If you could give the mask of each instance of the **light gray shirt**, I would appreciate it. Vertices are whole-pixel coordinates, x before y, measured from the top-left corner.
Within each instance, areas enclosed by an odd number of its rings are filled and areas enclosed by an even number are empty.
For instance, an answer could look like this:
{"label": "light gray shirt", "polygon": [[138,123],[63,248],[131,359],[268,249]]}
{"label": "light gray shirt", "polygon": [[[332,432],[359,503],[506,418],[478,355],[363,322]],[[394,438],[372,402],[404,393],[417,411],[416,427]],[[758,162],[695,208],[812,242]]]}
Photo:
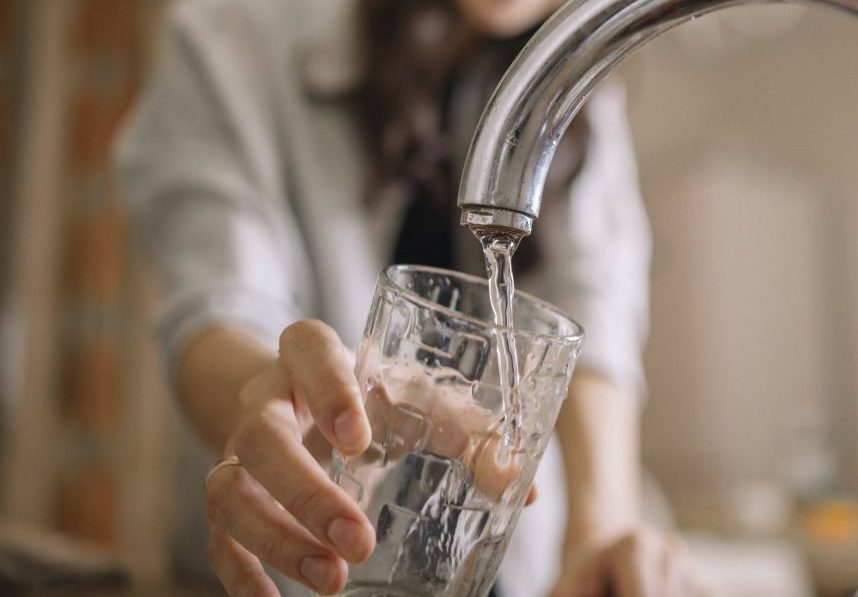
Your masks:
{"label": "light gray shirt", "polygon": [[[363,199],[366,152],[354,119],[341,97],[360,80],[360,60],[353,15],[354,0],[185,0],[171,13],[157,69],[122,137],[117,154],[120,183],[138,240],[159,273],[163,298],[157,317],[158,333],[170,374],[184,345],[207,325],[228,322],[255,331],[275,348],[280,331],[295,320],[316,316],[332,325],[348,346],[357,347],[378,271],[390,259],[406,198],[391,191],[368,207]],[[647,326],[650,235],[639,191],[621,89],[616,85],[595,93],[587,113],[592,133],[583,168],[571,186],[567,200],[535,224],[544,235],[546,248],[540,267],[518,280],[519,286],[561,308],[584,326],[587,334],[579,365],[598,370],[624,385],[643,389],[641,354]],[[552,447],[540,472],[542,498],[526,512],[504,565],[502,580],[510,595],[539,594],[550,584],[563,524],[562,470]],[[527,574],[514,573],[515,561]]]}

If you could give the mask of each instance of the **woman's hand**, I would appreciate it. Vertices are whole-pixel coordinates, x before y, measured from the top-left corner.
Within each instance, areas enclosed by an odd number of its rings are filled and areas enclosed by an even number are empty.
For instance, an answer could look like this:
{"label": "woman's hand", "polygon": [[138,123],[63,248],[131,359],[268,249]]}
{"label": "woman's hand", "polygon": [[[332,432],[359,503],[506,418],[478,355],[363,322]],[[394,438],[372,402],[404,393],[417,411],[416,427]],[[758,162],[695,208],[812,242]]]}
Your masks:
{"label": "woman's hand", "polygon": [[280,595],[271,579],[264,572],[261,561],[324,595],[339,591],[347,579],[347,563],[367,560],[375,545],[375,531],[356,503],[331,480],[316,458],[333,446],[347,455],[360,453],[369,445],[370,433],[350,358],[335,332],[322,322],[307,320],[290,325],[281,335],[279,358],[245,384],[240,393],[241,410],[225,454],[236,456],[241,465],[214,469],[206,484],[206,509],[212,525],[209,547],[210,564],[231,596],[276,597]]}
{"label": "woman's hand", "polygon": [[642,528],[628,533],[613,541],[604,543],[582,543],[566,550],[562,572],[549,597],[704,597],[710,595],[698,577],[680,541],[652,529]]}
{"label": "woman's hand", "polygon": [[[374,549],[375,531],[352,498],[329,479],[322,465],[330,456],[332,445],[348,456],[364,452],[372,437],[350,356],[332,329],[321,322],[307,320],[290,325],[280,337],[280,355],[276,358],[258,356],[229,372],[234,360],[223,360],[225,354],[236,356],[248,346],[229,332],[211,335],[192,350],[185,369],[201,374],[187,374],[190,401],[198,420],[206,418],[206,399],[200,388],[223,393],[223,401],[229,400],[228,383],[193,383],[198,378],[212,379],[211,368],[224,369],[223,381],[233,379],[253,368],[231,394],[238,393],[240,406],[230,424],[218,424],[228,461],[212,470],[206,484],[206,508],[211,524],[208,559],[230,596],[279,597],[279,593],[262,566],[263,562],[324,595],[340,590],[347,579],[347,564],[366,560]],[[450,432],[465,433],[474,411],[439,399],[440,408],[451,407],[450,419],[463,427],[451,426]],[[483,468],[496,476],[490,451],[473,457],[478,475]],[[535,487],[531,487],[527,502],[535,500]]]}

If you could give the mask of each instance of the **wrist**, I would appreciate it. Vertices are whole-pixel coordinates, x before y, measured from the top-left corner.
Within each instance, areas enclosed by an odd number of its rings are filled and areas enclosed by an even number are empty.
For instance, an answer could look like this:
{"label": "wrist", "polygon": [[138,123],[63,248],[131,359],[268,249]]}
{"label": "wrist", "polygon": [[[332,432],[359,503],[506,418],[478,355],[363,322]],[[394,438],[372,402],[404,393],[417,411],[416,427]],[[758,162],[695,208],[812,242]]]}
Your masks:
{"label": "wrist", "polygon": [[581,492],[577,492],[569,503],[564,542],[564,548],[568,551],[577,549],[582,546],[587,547],[608,544],[629,533],[641,525],[640,509],[637,497],[627,496],[612,499],[604,496],[598,497],[585,495]]}
{"label": "wrist", "polygon": [[557,425],[564,457],[567,497],[566,545],[570,547],[609,542],[633,530],[640,523],[640,477],[638,445],[639,402],[634,394],[593,372],[584,371],[576,373]]}

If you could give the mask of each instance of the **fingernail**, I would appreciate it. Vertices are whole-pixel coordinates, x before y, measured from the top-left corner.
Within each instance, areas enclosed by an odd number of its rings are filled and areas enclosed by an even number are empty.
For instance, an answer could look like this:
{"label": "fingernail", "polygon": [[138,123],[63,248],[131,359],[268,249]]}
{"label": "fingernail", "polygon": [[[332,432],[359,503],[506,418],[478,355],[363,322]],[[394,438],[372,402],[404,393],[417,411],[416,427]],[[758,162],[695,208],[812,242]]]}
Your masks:
{"label": "fingernail", "polygon": [[356,449],[362,447],[365,441],[366,433],[365,423],[360,415],[350,410],[346,410],[336,417],[334,424],[334,434],[342,449]]}
{"label": "fingernail", "polygon": [[317,557],[306,557],[301,561],[300,568],[300,573],[317,591],[324,592],[329,590],[336,581],[337,572],[335,564],[329,558]]}
{"label": "fingernail", "polygon": [[336,518],[328,525],[327,530],[328,538],[343,558],[352,562],[364,560],[369,554],[364,553],[366,550],[366,537],[367,531],[364,525],[351,519],[345,518]]}

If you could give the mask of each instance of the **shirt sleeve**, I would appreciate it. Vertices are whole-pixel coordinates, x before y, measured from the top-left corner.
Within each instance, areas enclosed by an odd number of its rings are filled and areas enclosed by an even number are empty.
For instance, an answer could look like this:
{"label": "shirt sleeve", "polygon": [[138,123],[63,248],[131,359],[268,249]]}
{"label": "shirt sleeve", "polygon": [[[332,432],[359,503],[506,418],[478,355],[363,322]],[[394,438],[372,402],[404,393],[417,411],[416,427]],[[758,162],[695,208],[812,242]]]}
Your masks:
{"label": "shirt sleeve", "polygon": [[578,365],[599,371],[621,385],[643,393],[645,386],[642,352],[648,331],[651,233],[640,191],[630,133],[625,116],[624,94],[621,85],[613,83],[593,95],[588,108],[591,129],[590,142],[584,165],[572,185],[569,201],[543,205],[542,212],[533,227],[544,227],[546,246],[544,263],[529,281],[534,293],[545,298],[563,310],[585,328],[585,339]]}
{"label": "shirt sleeve", "polygon": [[295,223],[290,213],[277,147],[277,129],[266,79],[258,71],[270,66],[250,18],[232,8],[241,3],[214,2],[181,3],[168,20],[160,61],[145,92],[120,139],[116,154],[116,173],[135,236],[161,282],[161,306],[156,316],[157,333],[172,381],[182,348],[198,331],[215,322],[242,326],[266,339],[274,349],[280,330],[299,316],[304,258]]}

